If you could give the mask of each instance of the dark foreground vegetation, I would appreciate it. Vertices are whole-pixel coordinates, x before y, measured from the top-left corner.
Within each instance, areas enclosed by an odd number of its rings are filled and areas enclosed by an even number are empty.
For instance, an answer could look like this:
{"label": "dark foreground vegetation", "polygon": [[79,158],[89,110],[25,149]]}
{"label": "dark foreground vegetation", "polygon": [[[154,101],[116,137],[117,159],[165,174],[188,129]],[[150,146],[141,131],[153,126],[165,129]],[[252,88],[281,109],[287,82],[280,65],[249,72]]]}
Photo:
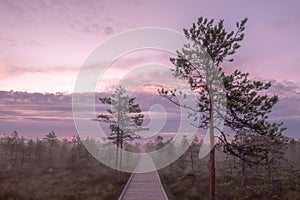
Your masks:
{"label": "dark foreground vegetation", "polygon": [[[216,178],[217,182],[216,191],[216,198],[223,200],[244,200],[248,199],[271,200],[281,200],[286,199],[291,200],[300,199],[300,140],[296,141],[292,138],[279,148],[276,146],[276,150],[268,161],[261,161],[260,164],[248,164],[237,158],[229,154],[223,152],[222,145],[216,146]],[[168,195],[169,199],[176,200],[184,200],[209,199],[209,158],[208,156],[203,159],[199,159],[198,153],[200,148],[201,142],[194,142],[180,159],[169,166],[159,171],[164,187]],[[162,146],[161,141],[159,146]]]}
{"label": "dark foreground vegetation", "polygon": [[[55,200],[82,199],[118,199],[128,179],[130,174],[118,172],[100,163],[88,152],[77,136],[69,140],[65,139],[59,140],[53,131],[42,139],[26,140],[15,132],[10,135],[2,135],[0,142],[0,200],[32,200],[41,199],[46,200],[51,199]],[[268,157],[256,163],[245,162],[239,158],[223,151],[223,147],[220,142],[216,147],[216,178],[217,182],[216,193],[217,199],[232,200],[260,199],[264,200],[277,199],[300,199],[300,140],[288,139],[268,153]],[[178,200],[209,199],[209,156],[199,160],[198,154],[202,142],[196,138],[186,152],[175,162],[163,169],[158,170],[169,199]],[[154,141],[147,144],[148,151],[153,151],[173,142],[172,140],[165,141],[159,135]],[[187,140],[183,139],[182,143],[174,145],[186,145]],[[273,148],[266,144],[267,149]]]}
{"label": "dark foreground vegetation", "polygon": [[86,149],[77,136],[70,140],[59,140],[53,131],[44,138],[35,140],[26,140],[18,136],[17,131],[9,135],[2,135],[0,142],[0,200],[78,200],[89,199],[87,200],[102,199],[109,200],[118,198],[130,175],[126,173],[118,173],[114,170],[105,166],[95,159]]}

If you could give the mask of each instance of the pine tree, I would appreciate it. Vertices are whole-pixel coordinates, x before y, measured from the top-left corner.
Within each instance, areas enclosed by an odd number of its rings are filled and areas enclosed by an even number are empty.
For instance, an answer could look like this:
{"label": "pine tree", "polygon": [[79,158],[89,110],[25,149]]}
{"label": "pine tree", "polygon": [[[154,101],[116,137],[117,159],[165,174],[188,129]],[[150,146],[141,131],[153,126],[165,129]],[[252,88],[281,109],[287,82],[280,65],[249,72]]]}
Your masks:
{"label": "pine tree", "polygon": [[[196,92],[198,97],[198,109],[196,110],[189,108],[196,113],[191,115],[202,122],[197,126],[200,128],[209,128],[210,132],[210,199],[215,200],[215,146],[214,120],[216,109],[214,106],[215,102],[218,97],[219,90],[222,83],[222,72],[221,64],[229,55],[233,55],[240,46],[238,42],[243,41],[245,26],[247,19],[242,20],[241,23],[237,23],[237,31],[227,32],[224,27],[224,21],[220,20],[218,24],[214,26],[214,19],[210,20],[200,17],[197,22],[197,24],[194,23],[190,29],[184,29],[184,34],[190,43],[183,46],[182,50],[177,52],[177,58],[170,58],[171,62],[175,65],[175,69],[173,71],[175,77],[187,80],[192,91]],[[172,102],[178,105],[178,95],[175,90],[167,90],[163,89],[158,92],[163,96],[167,98]],[[186,108],[186,105],[179,105]],[[233,61],[231,58],[229,61]],[[200,113],[202,115],[196,115]]]}
{"label": "pine tree", "polygon": [[159,137],[158,135],[155,139],[156,149],[161,149],[164,145],[164,141],[163,143],[164,138],[163,137],[159,135]]}
{"label": "pine tree", "polygon": [[113,94],[109,97],[99,98],[102,104],[106,104],[112,106],[107,109],[108,114],[100,114],[96,116],[96,120],[109,123],[109,127],[111,131],[107,138],[113,142],[117,146],[117,150],[116,154],[117,156],[116,165],[117,169],[120,169],[120,165],[122,161],[122,154],[120,154],[119,148],[123,149],[127,141],[132,141],[135,139],[141,138],[141,136],[135,133],[144,130],[141,126],[143,122],[144,115],[141,114],[141,110],[139,104],[135,103],[135,98],[129,97],[126,90],[122,87],[118,87]]}
{"label": "pine tree", "polygon": [[45,137],[44,140],[45,140],[47,144],[49,149],[48,148],[49,156],[49,161],[48,166],[49,164],[49,170],[53,170],[51,168],[53,165],[54,158],[53,160],[54,154],[52,153],[56,150],[54,148],[57,144],[58,140],[56,135],[54,131],[49,132]]}
{"label": "pine tree", "polygon": [[[175,104],[189,110],[190,114],[199,124],[195,124],[199,128],[209,128],[210,138],[210,199],[215,200],[215,137],[218,137],[223,144],[224,150],[247,161],[245,156],[235,151],[231,143],[227,138],[227,134],[219,128],[217,119],[224,119],[224,125],[231,129],[235,133],[245,130],[261,135],[266,135],[270,138],[276,137],[280,137],[284,128],[281,128],[282,124],[270,123],[266,120],[273,107],[278,101],[278,97],[274,96],[270,97],[262,93],[271,87],[271,82],[266,82],[249,80],[249,74],[236,70],[230,74],[226,74],[221,64],[225,61],[233,62],[233,60],[230,56],[234,55],[240,47],[240,43],[244,38],[244,31],[247,18],[241,21],[236,23],[236,31],[227,32],[224,26],[224,21],[220,20],[216,25],[213,20],[200,17],[195,25],[195,22],[190,29],[184,29],[184,33],[189,42],[181,50],[177,52],[177,57],[170,59],[176,68],[172,70],[175,77],[186,80],[189,84],[191,89],[197,97],[197,101],[198,109],[192,108],[187,105],[181,105],[178,99],[186,97],[182,91],[163,89],[159,90],[160,95],[165,97]],[[221,112],[226,108],[226,116]]]}

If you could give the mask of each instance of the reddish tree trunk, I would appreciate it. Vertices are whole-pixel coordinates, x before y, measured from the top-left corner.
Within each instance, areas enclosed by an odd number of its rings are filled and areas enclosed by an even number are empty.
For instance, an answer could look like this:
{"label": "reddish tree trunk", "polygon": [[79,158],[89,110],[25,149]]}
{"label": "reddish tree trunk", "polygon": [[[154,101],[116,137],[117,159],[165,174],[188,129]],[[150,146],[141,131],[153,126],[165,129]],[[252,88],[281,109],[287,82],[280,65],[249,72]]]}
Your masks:
{"label": "reddish tree trunk", "polygon": [[213,147],[210,152],[210,198],[211,200],[215,200],[215,148]]}
{"label": "reddish tree trunk", "polygon": [[210,122],[209,126],[210,134],[210,200],[215,200],[215,149],[214,145],[215,141],[214,136],[214,124],[213,107],[213,100],[211,97],[210,112]]}

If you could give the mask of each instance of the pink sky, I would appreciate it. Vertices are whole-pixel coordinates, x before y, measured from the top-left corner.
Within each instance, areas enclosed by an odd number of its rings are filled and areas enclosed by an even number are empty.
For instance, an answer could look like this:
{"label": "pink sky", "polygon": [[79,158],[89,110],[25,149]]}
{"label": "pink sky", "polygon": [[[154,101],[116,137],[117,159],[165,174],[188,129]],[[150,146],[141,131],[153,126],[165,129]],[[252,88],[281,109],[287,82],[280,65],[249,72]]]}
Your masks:
{"label": "pink sky", "polygon": [[173,29],[179,31],[190,26],[200,16],[218,19],[225,19],[226,24],[229,29],[234,28],[235,22],[245,17],[249,17],[249,23],[247,24],[246,37],[239,52],[235,57],[236,61],[234,65],[248,71],[255,77],[260,77],[266,79],[287,80],[295,82],[299,87],[299,48],[300,40],[298,36],[300,29],[299,23],[300,17],[298,1],[274,1],[270,3],[258,1],[245,2],[237,1],[191,1],[141,1],[136,0],[120,1],[52,1],[34,0],[22,1],[10,1],[0,0],[0,7],[1,16],[0,21],[1,28],[0,37],[0,90],[14,90],[48,92],[72,92],[76,76],[80,67],[91,51],[104,40],[115,34],[132,28],[153,26]]}
{"label": "pink sky", "polygon": [[[129,0],[124,1],[98,0],[83,1],[77,0],[31,0],[25,1],[7,0],[0,0],[0,91],[14,91],[50,93],[63,92],[72,93],[77,75],[82,64],[91,52],[102,42],[117,33],[135,28],[148,27],[159,27],[173,29],[181,32],[183,28],[188,28],[201,16],[225,20],[225,25],[230,30],[235,28],[235,22],[245,17],[249,18],[246,30],[246,37],[238,53],[234,56],[235,62],[227,64],[230,68],[237,68],[250,72],[251,76],[262,79],[273,80],[276,84],[275,94],[283,95],[281,86],[287,90],[285,96],[290,101],[294,98],[293,106],[298,108],[298,103],[300,87],[299,74],[300,55],[299,50],[300,40],[299,36],[300,28],[299,24],[300,18],[299,1],[241,1],[237,0],[231,1],[201,1],[197,0],[183,1],[167,0],[163,1]],[[136,54],[136,58],[120,61],[106,78],[106,82],[112,82],[120,77],[126,68],[131,65],[141,64],[152,59],[151,54]],[[290,122],[294,128],[300,120],[300,113],[296,110]],[[13,126],[10,121],[0,132],[10,132]],[[24,110],[20,113],[33,114],[37,111]],[[286,114],[278,113],[277,118],[281,116],[290,116]],[[5,102],[0,102],[2,107],[7,106]],[[155,61],[164,61],[156,56]],[[64,116],[70,118],[70,112]],[[280,110],[284,112],[284,104]],[[3,116],[1,120],[7,119]],[[289,85],[293,85],[292,90]],[[10,113],[11,117],[15,116]],[[29,122],[25,126],[29,126]]]}

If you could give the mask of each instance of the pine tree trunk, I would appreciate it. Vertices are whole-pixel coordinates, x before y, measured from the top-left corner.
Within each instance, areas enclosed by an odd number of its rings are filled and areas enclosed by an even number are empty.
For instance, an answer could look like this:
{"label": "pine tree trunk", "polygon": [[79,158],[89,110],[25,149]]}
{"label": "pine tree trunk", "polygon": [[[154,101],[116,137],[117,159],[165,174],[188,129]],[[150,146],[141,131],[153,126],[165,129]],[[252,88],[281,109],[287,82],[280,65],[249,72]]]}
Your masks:
{"label": "pine tree trunk", "polygon": [[210,150],[211,148],[210,155],[210,200],[215,200],[215,155],[214,138],[214,126],[213,119],[214,121],[213,112],[213,105],[211,102],[210,109],[210,122],[209,126],[210,132]]}
{"label": "pine tree trunk", "polygon": [[117,145],[116,152],[116,158],[115,163],[116,171],[119,171],[119,145]]}
{"label": "pine tree trunk", "polygon": [[13,165],[14,151],[14,145],[15,144],[11,145],[10,154],[10,163],[9,161],[10,165]]}
{"label": "pine tree trunk", "polygon": [[39,167],[40,165],[41,161],[40,163],[41,159],[41,149],[39,147],[38,154],[38,161],[37,162]]}
{"label": "pine tree trunk", "polygon": [[215,200],[215,148],[213,147],[210,152],[210,198],[211,200]]}
{"label": "pine tree trunk", "polygon": [[49,157],[50,155],[49,162],[49,167],[52,168],[52,144],[50,144],[50,150],[49,155],[50,153]]}
{"label": "pine tree trunk", "polygon": [[246,165],[245,167],[246,164],[244,160],[242,160],[242,187],[245,187],[245,171]]}
{"label": "pine tree trunk", "polygon": [[21,163],[20,167],[22,168],[24,163],[25,153],[26,152],[22,151]]}
{"label": "pine tree trunk", "polygon": [[120,153],[120,157],[119,170],[123,169],[122,168],[122,160],[123,160],[122,156],[123,146],[123,142],[121,138],[121,144]]}
{"label": "pine tree trunk", "polygon": [[191,166],[192,174],[194,171],[194,162],[193,151],[193,147],[192,149],[193,145],[192,143],[190,147],[189,146],[190,152]]}
{"label": "pine tree trunk", "polygon": [[171,153],[169,148],[168,154],[169,164],[170,162],[169,167],[169,171],[171,174],[173,170],[172,169],[171,157]]}

